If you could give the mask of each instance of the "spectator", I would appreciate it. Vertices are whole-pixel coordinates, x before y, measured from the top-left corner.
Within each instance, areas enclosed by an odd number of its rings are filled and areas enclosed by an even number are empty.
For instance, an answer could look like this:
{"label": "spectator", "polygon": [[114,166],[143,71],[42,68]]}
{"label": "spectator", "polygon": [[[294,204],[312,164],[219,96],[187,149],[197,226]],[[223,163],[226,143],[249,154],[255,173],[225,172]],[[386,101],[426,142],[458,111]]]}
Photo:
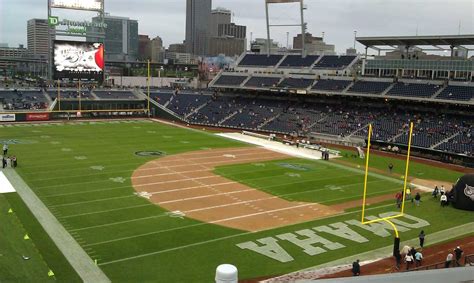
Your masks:
{"label": "spectator", "polygon": [[417,191],[415,198],[415,202],[416,206],[419,206],[420,205],[421,197],[420,193],[418,192]]}
{"label": "spectator", "polygon": [[442,195],[446,193],[444,186],[445,185],[441,185],[440,192],[441,196]]}
{"label": "spectator", "polygon": [[453,254],[451,253],[450,252],[447,256],[445,263],[445,268],[449,268],[451,264],[453,258]]}
{"label": "spectator", "polygon": [[406,198],[404,199],[409,200],[411,200],[413,203],[413,199],[411,195],[411,190],[410,188],[406,188]]}
{"label": "spectator", "polygon": [[5,156],[7,154],[8,150],[8,144],[4,144],[3,147],[3,155]]}
{"label": "spectator", "polygon": [[401,206],[403,195],[402,197],[402,192],[398,192],[395,197],[396,197],[396,200],[397,208],[400,208]]}
{"label": "spectator", "polygon": [[17,160],[16,156],[13,156],[11,162],[12,162],[11,166],[14,168],[18,167],[17,166]]}
{"label": "spectator", "polygon": [[410,270],[409,269],[414,260],[413,255],[412,257],[411,253],[408,253],[405,257],[406,266],[406,270]]}
{"label": "spectator", "polygon": [[435,198],[437,198],[438,194],[440,193],[439,190],[438,186],[435,186],[434,191],[433,189],[432,196]]}
{"label": "spectator", "polygon": [[448,205],[448,200],[446,194],[442,194],[440,200],[442,208],[443,207]]}
{"label": "spectator", "polygon": [[421,264],[423,257],[421,252],[419,251],[417,251],[415,255],[415,259],[416,267],[422,266],[421,265]]}
{"label": "spectator", "polygon": [[463,252],[463,250],[459,247],[461,246],[457,246],[454,250],[455,257],[455,261],[454,266],[460,266],[460,262]]}
{"label": "spectator", "polygon": [[392,173],[393,167],[394,167],[392,163],[391,162],[388,166],[390,174]]}
{"label": "spectator", "polygon": [[422,230],[419,235],[419,243],[421,248],[423,248],[424,244],[425,236],[424,230]]}
{"label": "spectator", "polygon": [[359,259],[358,259],[354,262],[353,262],[352,266],[352,270],[353,276],[359,276],[360,274],[360,268]]}

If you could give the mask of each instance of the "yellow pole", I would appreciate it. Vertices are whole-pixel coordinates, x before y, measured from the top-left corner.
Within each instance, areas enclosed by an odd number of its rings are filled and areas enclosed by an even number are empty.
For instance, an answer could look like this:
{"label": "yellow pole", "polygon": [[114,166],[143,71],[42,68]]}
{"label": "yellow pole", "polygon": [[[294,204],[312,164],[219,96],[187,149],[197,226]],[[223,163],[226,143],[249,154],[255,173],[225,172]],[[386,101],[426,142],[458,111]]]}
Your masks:
{"label": "yellow pole", "polygon": [[372,124],[369,124],[368,140],[367,144],[366,163],[364,181],[364,186],[363,201],[362,214],[362,218],[361,222],[364,223],[365,215],[365,208],[366,196],[367,186],[368,172],[369,158],[371,141],[372,129]]}
{"label": "yellow pole", "polygon": [[402,208],[401,212],[403,216],[405,205],[405,200],[407,185],[408,173],[409,169],[409,165],[411,148],[412,139],[413,129],[413,122],[411,122],[410,125],[409,138],[408,142],[408,146],[407,155],[405,172],[404,179],[403,195],[402,204]]}
{"label": "yellow pole", "polygon": [[394,224],[394,223],[387,219],[382,219],[391,225],[394,229],[396,238],[399,238],[399,234],[398,230]]}
{"label": "yellow pole", "polygon": [[150,116],[150,60],[148,60],[147,63],[147,88],[148,104],[147,108],[148,110],[148,116]]}
{"label": "yellow pole", "polygon": [[58,97],[57,95],[59,107],[59,112],[61,109],[61,102],[60,87],[60,81],[58,78]]}
{"label": "yellow pole", "polygon": [[79,112],[81,112],[81,88],[80,79],[78,83],[79,97],[79,102],[78,100],[79,104]]}

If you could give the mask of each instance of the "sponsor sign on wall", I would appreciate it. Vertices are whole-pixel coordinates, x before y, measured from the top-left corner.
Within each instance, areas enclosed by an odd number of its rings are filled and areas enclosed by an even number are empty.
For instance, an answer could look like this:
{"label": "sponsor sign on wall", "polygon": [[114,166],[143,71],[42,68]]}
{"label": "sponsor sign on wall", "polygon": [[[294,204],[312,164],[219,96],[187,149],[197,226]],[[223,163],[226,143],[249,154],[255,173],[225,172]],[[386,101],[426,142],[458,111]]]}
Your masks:
{"label": "sponsor sign on wall", "polygon": [[95,11],[100,11],[103,7],[103,0],[50,0],[51,6],[51,7],[55,8],[74,9],[86,10]]}
{"label": "sponsor sign on wall", "polygon": [[1,114],[0,117],[0,121],[3,122],[13,122],[17,119],[16,118],[15,114]]}
{"label": "sponsor sign on wall", "polygon": [[50,117],[49,113],[28,113],[26,116],[26,120],[29,121],[46,121],[50,119]]}

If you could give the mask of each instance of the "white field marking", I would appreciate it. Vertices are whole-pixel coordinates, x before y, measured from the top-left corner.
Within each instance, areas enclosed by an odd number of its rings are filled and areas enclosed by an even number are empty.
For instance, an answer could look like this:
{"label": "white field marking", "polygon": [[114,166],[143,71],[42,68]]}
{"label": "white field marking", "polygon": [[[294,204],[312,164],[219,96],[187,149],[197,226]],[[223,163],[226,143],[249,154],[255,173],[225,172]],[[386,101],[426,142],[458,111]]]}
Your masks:
{"label": "white field marking", "polygon": [[58,145],[62,143],[58,141],[51,141],[50,144],[54,145]]}
{"label": "white field marking", "polygon": [[[51,188],[68,186],[77,185],[106,182],[108,180],[95,180],[97,181],[79,182],[70,183],[54,185],[49,186],[37,187],[37,190],[41,190]],[[205,168],[205,167],[201,165],[214,164],[216,163],[214,162],[208,162],[210,163],[191,164],[177,165],[166,167],[156,167],[152,168],[140,169],[138,170],[146,171],[144,170],[159,169],[168,169],[178,167],[186,166],[190,166],[194,165],[195,166],[199,166]],[[261,160],[261,158],[253,158],[249,159],[240,159],[239,161],[245,161]],[[360,173],[356,174],[360,176]],[[211,169],[206,168],[209,170]],[[219,164],[216,165],[219,166]],[[176,172],[179,173],[181,172]]]}
{"label": "white field marking", "polygon": [[[199,242],[167,249],[143,254],[124,258],[105,262],[99,264],[100,266],[105,265],[136,259],[158,254],[167,253],[167,252],[179,250],[191,247],[198,246],[219,241],[243,236],[251,234],[255,232],[243,232],[232,235],[213,239]],[[349,212],[323,217],[317,220],[320,220],[327,219],[332,217],[352,214],[360,212],[361,210]],[[380,207],[368,208],[367,210],[377,209],[390,206],[394,204],[387,204],[389,205],[378,206]],[[316,221],[311,219],[310,221],[305,221],[298,224],[310,223]],[[202,225],[206,223],[202,223],[197,225]]]}
{"label": "white field marking", "polygon": [[135,192],[134,195],[144,198],[149,200],[150,199],[152,195],[150,193],[142,191],[143,192]]}
{"label": "white field marking", "polygon": [[195,189],[208,187],[213,186],[211,187],[216,187],[225,185],[236,184],[241,184],[235,181],[230,181],[228,182],[220,183],[209,185],[202,185],[190,187],[175,189],[168,190],[155,192],[151,192],[152,195],[160,194],[165,193],[173,192],[190,190]]}
{"label": "white field marking", "polygon": [[300,178],[301,176],[300,174],[296,173],[291,173],[287,172],[289,173],[285,173],[285,175],[293,178]]}
{"label": "white field marking", "polygon": [[117,199],[127,198],[132,197],[136,197],[135,195],[131,194],[131,195],[115,197],[101,199],[86,201],[71,203],[61,204],[55,205],[51,205],[48,207],[59,207],[75,205],[80,204],[84,204],[97,202],[110,200]]}
{"label": "white field marking", "polygon": [[253,191],[259,191],[257,190],[252,188],[250,189],[243,190],[237,191],[227,192],[215,194],[205,195],[196,197],[184,198],[175,200],[160,202],[156,203],[160,205],[162,204],[165,204],[179,202],[187,201],[191,200],[207,198],[216,196],[227,195],[237,194],[239,193]]}
{"label": "white field marking", "polygon": [[188,144],[191,142],[187,141],[180,141],[181,144]]}
{"label": "white field marking", "polygon": [[137,205],[119,208],[106,210],[92,212],[77,214],[64,216],[58,217],[62,219],[77,217],[90,215],[94,214],[98,214],[111,212],[129,209],[142,207],[151,206],[155,206],[154,204],[150,203],[147,204]]}
{"label": "white field marking", "polygon": [[[238,205],[248,203],[272,199],[279,198],[283,196],[294,195],[316,191],[325,189],[315,189],[317,190],[312,190],[301,192],[296,193],[284,194],[278,196],[274,196],[267,198],[263,198],[259,200],[255,200],[243,201],[239,203],[234,203],[215,206],[195,209],[191,210],[183,211],[183,213],[187,214],[195,212],[203,211],[212,209]],[[70,230],[73,231],[78,231],[85,230],[123,224],[137,221],[153,219],[161,218],[166,216],[166,214],[161,214],[159,215],[151,216],[123,221],[97,225]],[[144,236],[162,232],[163,230],[156,232],[152,232],[131,236],[124,238],[126,239]],[[193,227],[197,224],[191,224],[193,225],[183,226],[183,228],[189,227]],[[207,222],[205,223],[201,223],[196,226],[205,225],[212,222]],[[260,213],[268,213],[273,211],[263,211]],[[312,203],[308,205],[318,205],[318,203]],[[112,242],[118,240],[109,240],[105,242]],[[374,182],[379,182],[384,180],[380,180],[378,181],[371,181]],[[94,243],[89,245],[95,245]],[[353,186],[354,184],[349,185]]]}
{"label": "white field marking", "polygon": [[40,137],[40,138],[47,139],[51,138],[51,136],[47,135],[43,135],[41,136]]}
{"label": "white field marking", "polygon": [[147,131],[147,133],[152,134],[156,134],[156,131]]}
{"label": "white field marking", "polygon": [[41,197],[45,197],[47,198],[52,197],[65,196],[81,194],[94,193],[99,192],[112,190],[119,189],[126,189],[131,187],[129,186],[118,186],[120,187],[115,187],[99,189],[94,190],[82,191],[78,191],[74,192],[57,194],[49,195],[43,195],[42,193]]}
{"label": "white field marking", "polygon": [[[199,226],[212,224],[245,218],[266,214],[288,210],[299,208],[316,205],[318,205],[314,203],[308,203],[310,204],[305,204],[271,210],[262,212],[258,212],[250,214],[221,219],[208,222],[200,223],[184,226],[167,229],[138,235],[130,236],[117,239],[94,243],[88,244],[84,246],[93,246],[106,243],[124,240],[127,240],[133,238],[156,234],[173,231],[186,229],[191,227],[195,227]],[[72,231],[78,231],[81,229],[75,229]],[[128,222],[123,222],[126,223]]]}
{"label": "white field marking", "polygon": [[109,180],[117,183],[124,183],[128,178],[119,177],[115,177],[113,178],[109,178]]}
{"label": "white field marking", "polygon": [[[196,165],[200,165],[215,164],[215,162],[207,162],[209,163],[191,164],[187,164],[168,166],[164,166],[154,167],[139,169],[138,170],[142,171],[158,169],[163,169],[179,167],[186,166]],[[102,180],[97,180],[99,181],[86,182],[74,183],[69,183],[65,185],[74,184],[81,184],[98,182],[102,182]],[[52,178],[38,179],[35,181],[48,180],[58,179],[62,179],[65,177],[62,177],[58,178]],[[124,170],[122,171],[114,171],[117,172],[132,172],[137,170]],[[241,161],[253,160],[256,158],[251,158],[253,159],[241,159]],[[98,175],[96,174],[90,174],[86,175],[80,175],[83,176],[89,176]],[[53,186],[45,186],[47,187],[42,187],[38,189],[50,187],[55,187]],[[210,170],[212,169],[206,168],[204,169],[206,170]],[[62,171],[71,171],[69,170],[59,170]],[[255,155],[253,154],[245,154],[248,155]],[[80,170],[84,169],[81,166]],[[74,168],[75,171],[78,168]],[[61,185],[59,186],[64,186],[65,184]],[[218,163],[217,166],[219,166]],[[108,166],[111,167],[113,166]],[[177,172],[180,173],[182,172]]]}
{"label": "white field marking", "polygon": [[61,151],[65,152],[69,152],[73,150],[69,148],[62,148]]}
{"label": "white field marking", "polygon": [[[336,201],[344,200],[348,199],[348,200],[352,199],[358,196],[351,196],[353,197],[348,197],[332,199],[330,200],[321,202],[320,204],[324,205],[326,203]],[[367,196],[376,195],[381,194],[379,195],[384,195],[379,193],[385,193],[394,192],[394,189],[388,189],[390,190],[386,190],[380,191],[375,193],[367,194]],[[354,199],[357,200],[358,200],[358,198]],[[367,203],[366,206],[368,205]],[[384,179],[383,181],[385,181]]]}
{"label": "white field marking", "polygon": [[[123,153],[116,153],[116,151],[103,151],[100,153],[107,154],[107,161],[117,161],[116,163],[123,161],[130,160],[123,158]],[[59,158],[55,159],[48,159],[48,166],[53,166],[55,167],[63,165],[70,165],[69,158]],[[122,146],[113,146],[109,144],[105,143],[94,143],[93,145],[97,147],[104,146],[108,148],[118,148],[122,149],[126,147],[130,146],[130,151],[136,151],[136,144],[129,144]],[[232,150],[223,148],[225,149],[221,149],[227,152],[250,151],[257,148],[240,148]],[[40,158],[47,157],[52,154],[49,152],[57,152],[57,150],[55,149],[48,151],[47,148],[43,151],[47,154],[44,156],[40,156]],[[28,167],[30,168],[43,168],[48,167],[43,164],[39,165],[34,165]],[[202,152],[194,152],[193,154],[189,153],[183,153],[187,156],[202,155]],[[50,172],[50,170],[45,170],[43,171],[35,171],[35,173]],[[56,160],[64,161],[66,162],[51,163]],[[121,158],[111,158],[111,156],[117,156]],[[62,171],[69,171],[70,169],[65,170],[59,170]],[[121,164],[116,166],[122,166]]]}
{"label": "white field marking", "polygon": [[173,183],[187,181],[191,181],[207,179],[219,177],[222,178],[221,176],[217,175],[211,175],[213,176],[208,176],[192,178],[187,177],[189,178],[175,180],[158,182],[150,182],[150,183],[134,185],[134,187],[140,187],[152,185],[168,184]]}
{"label": "white field marking", "polygon": [[79,160],[85,160],[88,158],[85,156],[75,156],[74,159]]}
{"label": "white field marking", "polygon": [[[93,170],[102,171],[106,168],[103,166],[90,166],[90,168]],[[93,173],[92,175],[94,175]]]}
{"label": "white field marking", "polygon": [[[131,177],[132,181],[134,179],[146,178],[151,177],[165,176],[170,175],[176,175],[176,173],[174,172],[170,172],[168,173],[164,173],[148,175],[138,176],[133,176]],[[194,170],[178,172],[183,174],[187,173],[200,172],[212,171],[209,169],[205,169],[201,170]]]}

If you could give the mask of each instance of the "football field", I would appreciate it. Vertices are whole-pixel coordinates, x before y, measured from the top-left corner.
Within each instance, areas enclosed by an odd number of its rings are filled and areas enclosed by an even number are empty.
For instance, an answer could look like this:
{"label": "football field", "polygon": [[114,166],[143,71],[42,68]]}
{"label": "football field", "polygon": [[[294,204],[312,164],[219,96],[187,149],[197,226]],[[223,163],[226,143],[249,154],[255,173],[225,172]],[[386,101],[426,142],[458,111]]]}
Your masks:
{"label": "football field", "polygon": [[[138,120],[45,124],[31,124],[0,126],[0,143],[10,143],[9,155],[18,157],[19,166],[16,171],[89,256],[113,282],[212,282],[216,266],[225,262],[237,265],[240,279],[256,278],[287,273],[391,245],[393,232],[386,224],[360,225],[360,209],[364,172],[356,166],[364,161],[343,156],[341,160],[354,166],[335,161],[319,161],[300,159],[267,151],[205,132],[174,127],[150,121]],[[407,205],[407,215],[398,222],[402,240],[416,238],[421,228],[427,233],[427,244],[431,244],[429,234],[466,224],[472,223],[472,213],[445,208],[441,211],[438,201],[425,194],[421,206]],[[389,162],[394,162],[396,170],[403,171],[403,162],[375,156],[372,165],[380,171],[371,171],[368,181],[368,216],[375,217],[397,212],[392,196],[403,188],[400,177],[381,173]],[[58,251],[50,252],[51,241],[37,224],[27,223],[28,212],[19,201],[10,204],[17,212],[26,232],[37,236],[32,239],[43,259],[34,266],[39,271],[52,269],[58,281],[77,281],[77,276]],[[454,182],[461,173],[414,163],[411,177]],[[18,273],[24,267],[19,262]],[[3,212],[8,207],[0,204]],[[32,271],[29,280],[36,277]]]}

